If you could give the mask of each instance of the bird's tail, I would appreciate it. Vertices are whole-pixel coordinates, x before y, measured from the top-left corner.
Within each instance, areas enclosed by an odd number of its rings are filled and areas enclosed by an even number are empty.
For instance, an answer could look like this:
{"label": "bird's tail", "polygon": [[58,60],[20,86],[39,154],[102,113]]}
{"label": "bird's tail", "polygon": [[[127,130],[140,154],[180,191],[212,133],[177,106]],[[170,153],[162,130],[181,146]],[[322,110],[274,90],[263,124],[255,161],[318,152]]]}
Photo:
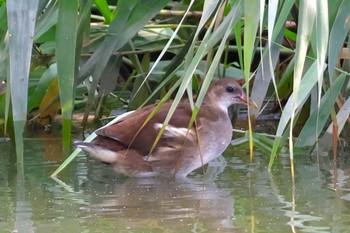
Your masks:
{"label": "bird's tail", "polygon": [[103,162],[108,163],[115,163],[117,158],[118,154],[117,152],[106,149],[92,143],[79,141],[75,141],[77,142],[74,142],[74,145],[79,148],[86,152],[90,155]]}

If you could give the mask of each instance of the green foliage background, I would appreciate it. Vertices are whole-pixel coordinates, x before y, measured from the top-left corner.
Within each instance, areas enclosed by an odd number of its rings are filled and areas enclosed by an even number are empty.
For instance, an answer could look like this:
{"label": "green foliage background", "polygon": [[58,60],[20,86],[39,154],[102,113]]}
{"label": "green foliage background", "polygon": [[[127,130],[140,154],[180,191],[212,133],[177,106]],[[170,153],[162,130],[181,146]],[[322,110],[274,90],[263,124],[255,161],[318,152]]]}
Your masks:
{"label": "green foliage background", "polygon": [[274,0],[266,2],[262,0],[203,0],[199,1],[139,0],[127,1],[85,0],[15,0],[0,1],[0,81],[5,81],[0,92],[0,122],[6,135],[13,131],[13,141],[16,145],[18,163],[23,160],[23,132],[29,114],[38,109],[33,119],[40,119],[47,115],[52,118],[60,108],[62,118],[64,147],[70,147],[73,110],[85,106],[84,126],[90,112],[95,111],[97,118],[115,108],[119,108],[127,103],[131,110],[159,98],[165,101],[172,95],[175,99],[169,117],[184,94],[192,96],[192,87],[199,87],[198,79],[204,79],[193,109],[198,109],[212,78],[226,76],[238,79],[244,77],[247,92],[258,105],[258,109],[249,109],[251,119],[257,118],[266,104],[263,100],[275,101],[281,110],[281,117],[275,135],[270,135],[255,133],[250,129],[243,139],[237,140],[233,144],[249,143],[271,155],[270,164],[285,145],[289,145],[291,160],[298,148],[312,148],[320,140],[321,150],[336,149],[337,138],[341,133],[348,138],[347,126],[350,110],[349,85],[349,54],[350,4],[349,0],[305,0],[301,1],[285,0]]}

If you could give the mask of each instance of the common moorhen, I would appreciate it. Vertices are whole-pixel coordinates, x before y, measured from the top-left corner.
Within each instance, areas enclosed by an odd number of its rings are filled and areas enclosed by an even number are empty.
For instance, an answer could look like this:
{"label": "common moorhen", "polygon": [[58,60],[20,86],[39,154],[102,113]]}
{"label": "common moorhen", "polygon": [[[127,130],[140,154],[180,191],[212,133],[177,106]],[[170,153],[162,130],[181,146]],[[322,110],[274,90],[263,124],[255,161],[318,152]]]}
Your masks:
{"label": "common moorhen", "polygon": [[232,125],[228,113],[228,107],[235,104],[247,104],[250,102],[240,85],[232,79],[226,78],[220,80],[212,81],[198,113],[196,120],[192,127],[188,131],[188,127],[192,112],[189,102],[185,100],[180,102],[170,121],[153,151],[151,149],[172,103],[168,102],[164,103],[149,122],[139,131],[140,128],[156,105],[154,104],[139,109],[111,125],[99,129],[94,132],[98,135],[95,140],[90,143],[84,142],[76,142],[75,145],[96,158],[107,163],[113,164],[116,172],[124,174],[128,176],[153,176],[160,175],[184,177],[194,170],[203,166],[223,153],[230,143],[232,136]]}

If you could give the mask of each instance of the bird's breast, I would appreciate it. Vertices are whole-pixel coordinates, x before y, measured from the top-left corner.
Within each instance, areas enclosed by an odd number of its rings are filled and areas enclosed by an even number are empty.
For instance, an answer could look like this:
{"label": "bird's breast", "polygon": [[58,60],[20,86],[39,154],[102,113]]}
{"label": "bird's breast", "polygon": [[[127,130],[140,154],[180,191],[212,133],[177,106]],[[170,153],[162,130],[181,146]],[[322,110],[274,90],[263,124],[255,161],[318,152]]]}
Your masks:
{"label": "bird's breast", "polygon": [[209,161],[215,158],[223,153],[226,149],[230,143],[232,139],[232,125],[230,119],[225,117],[218,121],[213,121],[207,122],[209,121],[202,120],[198,131],[199,137],[199,143],[200,149],[204,155],[205,154]]}

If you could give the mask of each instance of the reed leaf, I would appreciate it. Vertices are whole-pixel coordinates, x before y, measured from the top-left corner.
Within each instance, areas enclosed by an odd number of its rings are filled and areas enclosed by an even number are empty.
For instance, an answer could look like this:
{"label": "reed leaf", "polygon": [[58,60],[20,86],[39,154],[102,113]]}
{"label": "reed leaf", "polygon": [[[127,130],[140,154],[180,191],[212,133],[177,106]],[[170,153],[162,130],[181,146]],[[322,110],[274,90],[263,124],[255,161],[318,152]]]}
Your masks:
{"label": "reed leaf", "polygon": [[54,63],[43,73],[33,92],[29,97],[28,102],[28,112],[32,111],[33,109],[38,107],[48,88],[53,79],[57,78],[57,65],[58,64]]}
{"label": "reed leaf", "polygon": [[19,1],[11,0],[6,1],[7,7],[8,26],[9,38],[9,80],[11,91],[11,96],[12,112],[14,124],[15,140],[17,160],[19,164],[23,163],[23,132],[26,120],[27,112],[27,104],[28,82],[34,34],[34,31],[38,5],[38,0],[27,1],[23,0]]}
{"label": "reed leaf", "polygon": [[330,79],[332,79],[333,78],[336,66],[341,49],[349,32],[350,26],[349,14],[350,10],[350,1],[346,0],[343,0],[339,8],[329,36],[328,57],[328,71]]}
{"label": "reed leaf", "polygon": [[71,145],[71,127],[72,123],[71,119],[73,110],[74,88],[74,82],[77,70],[76,63],[76,55],[78,16],[78,10],[79,4],[78,0],[61,0],[59,3],[59,7],[58,20],[56,34],[56,49],[58,80],[60,97],[62,116],[63,132],[62,130],[63,138],[63,144],[64,148],[69,148]]}
{"label": "reed leaf", "polygon": [[[164,122],[163,127],[166,127],[172,116],[177,106],[190,83],[193,75],[197,67],[202,59],[208,52],[212,50],[215,45],[222,39],[232,21],[234,21],[241,16],[241,1],[239,1],[232,7],[230,11],[218,28],[211,35],[210,33],[213,27],[215,20],[213,20],[209,26],[205,35],[201,43],[193,57],[188,56],[185,58],[191,61],[186,69],[184,74],[182,77],[182,82],[172,104],[169,110],[169,112]],[[189,99],[193,98],[190,95]]]}
{"label": "reed leaf", "polygon": [[[318,147],[316,152],[327,152],[330,150],[332,143],[332,138],[334,134],[333,130],[333,126],[334,122],[328,126],[328,127],[326,131],[322,136],[318,145]],[[337,114],[337,120],[339,129],[338,131],[338,135],[336,136],[339,136],[345,126],[350,114],[350,98],[348,98]]]}
{"label": "reed leaf", "polygon": [[[291,116],[291,121],[290,125],[292,126],[294,125],[295,111],[300,107],[297,103],[297,99],[299,95],[300,86],[307,52],[308,48],[309,40],[310,39],[314,24],[316,11],[316,5],[313,0],[301,1],[299,10],[298,31],[298,35],[296,43],[296,52],[295,57],[296,57],[294,70],[293,87],[293,98]],[[293,171],[293,162],[292,162],[294,158],[293,153],[293,130],[292,132],[293,127],[290,127],[289,140],[290,159],[292,164],[292,173]]]}
{"label": "reed leaf", "polygon": [[95,0],[96,7],[97,7],[102,15],[105,19],[105,23],[107,24],[111,22],[113,19],[113,15],[106,0]]}
{"label": "reed leaf", "polygon": [[[188,7],[187,7],[186,11],[175,30],[171,37],[170,37],[168,41],[152,66],[149,71],[147,75],[144,79],[139,88],[140,89],[144,84],[147,80],[150,75],[151,75],[153,71],[159,63],[159,62],[164,55],[165,53],[168,49],[173,41],[176,37],[178,32],[181,27],[186,16],[194,2],[194,0],[191,0]],[[199,30],[201,29],[200,24],[193,39],[192,40],[192,44],[187,48],[189,49],[186,54],[187,55],[191,54],[191,50],[192,50],[194,46],[193,45],[194,42],[198,31]],[[179,61],[177,58],[176,61]],[[139,90],[136,91],[136,92],[137,93]]]}
{"label": "reed leaf", "polygon": [[[317,82],[317,62],[314,62],[304,75],[303,80],[303,85],[301,85],[299,90],[297,93],[295,92],[290,96],[284,108],[281,116],[279,122],[276,134],[276,138],[273,146],[272,153],[270,157],[269,167],[271,167],[276,156],[281,147],[282,137],[283,139],[283,134],[289,127],[292,115],[292,111],[294,111],[294,116],[298,113],[303,105],[310,94],[312,89]],[[295,109],[293,109],[293,105],[298,107]]]}
{"label": "reed leaf", "polygon": [[302,147],[311,146],[315,144],[318,137],[321,131],[324,127],[333,109],[332,105],[333,106],[343,86],[345,80],[346,74],[340,74],[335,80],[334,82],[323,96],[320,102],[320,108],[315,110],[310,116],[304,125],[295,144],[295,147]]}
{"label": "reed leaf", "polygon": [[[321,116],[319,112],[321,109],[321,101],[322,89],[324,73],[326,66],[327,51],[329,34],[329,30],[328,21],[329,23],[328,14],[328,2],[326,1],[318,0],[317,3],[316,31],[316,42],[317,64],[317,76],[318,80],[317,99],[317,106],[318,116]],[[315,143],[320,133],[318,130],[319,128],[319,117],[317,117],[316,124],[315,139],[314,141]],[[306,126],[304,124],[304,129]],[[301,136],[299,134],[299,139]]]}
{"label": "reed leaf", "polygon": [[[246,92],[249,97],[250,95],[249,85],[250,75],[250,71],[252,62],[253,52],[255,48],[256,33],[257,33],[259,18],[260,20],[260,0],[256,0],[252,1],[246,0],[244,2],[244,24],[245,22],[244,29],[244,41],[243,62],[244,74],[245,82],[247,83],[246,88]],[[253,153],[253,149],[252,128],[250,118],[248,116],[248,123],[250,138],[249,144],[250,152],[250,158],[252,161]],[[248,104],[248,112],[251,110]]]}
{"label": "reed leaf", "polygon": [[79,75],[78,83],[82,82],[84,79],[92,73],[93,81],[89,90],[88,103],[84,116],[83,125],[85,125],[87,118],[93,104],[94,94],[103,71],[105,68],[112,53],[122,48],[146,23],[166,5],[169,0],[154,0],[150,1],[146,4],[142,1],[139,0],[135,1],[119,1],[116,10],[116,16],[109,26],[108,33],[103,42],[85,64],[81,68]]}
{"label": "reed leaf", "polygon": [[45,5],[48,3],[44,10],[41,10],[42,14],[38,18],[36,22],[35,33],[34,41],[35,39],[35,41],[39,38],[50,29],[57,23],[58,13],[58,2],[56,1],[40,1],[45,3]]}
{"label": "reed leaf", "polygon": [[[264,99],[262,96],[267,96],[267,92],[270,85],[271,79],[275,84],[274,77],[274,68],[276,67],[277,63],[280,53],[280,48],[279,44],[282,43],[284,33],[281,29],[280,34],[272,44],[271,47],[266,47],[264,50],[264,54],[257,70],[257,73],[253,85],[251,93],[251,99],[257,104],[258,108],[254,108],[250,109],[250,113],[253,118],[257,118],[259,114],[259,110],[261,109]],[[277,98],[279,99],[277,94],[278,92],[276,91]],[[276,85],[275,90],[278,90]]]}

